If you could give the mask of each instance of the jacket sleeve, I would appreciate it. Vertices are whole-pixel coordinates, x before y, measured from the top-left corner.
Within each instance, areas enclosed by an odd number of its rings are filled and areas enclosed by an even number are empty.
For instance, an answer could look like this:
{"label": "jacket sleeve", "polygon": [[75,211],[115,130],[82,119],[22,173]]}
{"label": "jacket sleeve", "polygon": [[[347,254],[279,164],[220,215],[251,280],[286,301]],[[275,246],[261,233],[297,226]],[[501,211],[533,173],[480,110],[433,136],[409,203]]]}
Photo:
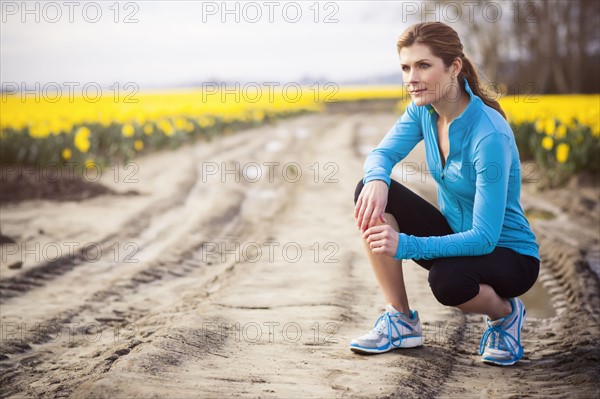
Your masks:
{"label": "jacket sleeve", "polygon": [[375,180],[383,180],[389,185],[391,172],[394,166],[408,155],[418,142],[423,141],[423,136],[417,107],[411,100],[404,113],[396,122],[377,147],[370,152],[367,157],[364,164],[364,174],[363,183],[365,184],[370,181]]}
{"label": "jacket sleeve", "polygon": [[505,216],[508,192],[508,186],[511,164],[511,142],[510,137],[502,133],[496,132],[482,138],[475,148],[473,161],[476,173],[475,182],[476,188],[474,203],[472,228],[466,231],[444,236],[420,237],[399,233],[399,244],[395,255],[395,259],[430,259],[442,257],[484,255],[493,251],[499,239]]}

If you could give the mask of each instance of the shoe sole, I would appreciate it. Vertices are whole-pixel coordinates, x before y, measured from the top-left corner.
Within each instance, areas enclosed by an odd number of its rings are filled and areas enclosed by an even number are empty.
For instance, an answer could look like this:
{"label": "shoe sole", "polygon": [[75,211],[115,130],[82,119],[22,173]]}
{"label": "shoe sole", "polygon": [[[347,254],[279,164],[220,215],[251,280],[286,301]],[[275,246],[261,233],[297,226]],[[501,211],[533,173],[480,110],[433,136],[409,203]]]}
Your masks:
{"label": "shoe sole", "polygon": [[481,361],[486,364],[494,365],[499,366],[510,366],[515,364],[518,360],[511,361],[504,363],[498,362],[500,361],[496,361],[489,359],[482,359]]}
{"label": "shoe sole", "polygon": [[385,353],[394,349],[411,348],[422,346],[424,343],[422,335],[421,337],[412,337],[404,338],[400,346],[398,347],[390,345],[389,347],[383,350],[374,348],[374,349],[360,347],[354,346],[350,346],[351,350],[356,353],[371,354],[376,354]]}

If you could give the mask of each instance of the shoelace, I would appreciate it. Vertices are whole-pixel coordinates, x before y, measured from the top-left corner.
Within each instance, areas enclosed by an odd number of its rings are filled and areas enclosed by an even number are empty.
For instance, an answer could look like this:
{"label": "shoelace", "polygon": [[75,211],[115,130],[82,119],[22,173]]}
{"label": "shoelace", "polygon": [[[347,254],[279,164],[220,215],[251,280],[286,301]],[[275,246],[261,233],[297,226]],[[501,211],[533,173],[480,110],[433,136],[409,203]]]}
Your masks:
{"label": "shoelace", "polygon": [[[377,320],[374,326],[374,330],[381,334],[383,329],[387,324],[387,329],[388,339],[391,345],[395,347],[399,347],[402,342],[402,337],[400,332],[398,328],[395,323],[391,320],[391,316],[388,312],[384,312]],[[398,335],[397,342],[397,344],[393,343],[395,342],[393,338],[392,331],[392,327],[395,329]],[[381,324],[378,328],[378,326],[381,322]]]}
{"label": "shoelace", "polygon": [[[485,349],[485,347],[489,338],[492,337],[492,343],[491,347],[493,348],[495,343],[495,339],[498,338],[498,348],[502,342],[514,358],[520,359],[523,354],[523,348],[519,341],[513,337],[510,333],[506,332],[501,326],[493,326],[488,323],[488,327],[484,333],[480,341],[479,350],[479,355],[482,355]],[[511,339],[515,345],[508,345]],[[518,349],[515,353],[515,346]]]}

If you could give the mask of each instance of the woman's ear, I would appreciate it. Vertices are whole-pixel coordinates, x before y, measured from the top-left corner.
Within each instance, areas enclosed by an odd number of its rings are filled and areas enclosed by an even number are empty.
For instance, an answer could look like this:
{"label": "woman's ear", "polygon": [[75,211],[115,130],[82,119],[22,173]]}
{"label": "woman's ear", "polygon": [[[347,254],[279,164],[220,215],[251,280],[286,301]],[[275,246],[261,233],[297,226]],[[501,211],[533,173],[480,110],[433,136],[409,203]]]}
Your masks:
{"label": "woman's ear", "polygon": [[452,75],[458,76],[462,70],[462,66],[463,66],[461,58],[460,57],[456,59],[453,64],[454,66],[454,74]]}

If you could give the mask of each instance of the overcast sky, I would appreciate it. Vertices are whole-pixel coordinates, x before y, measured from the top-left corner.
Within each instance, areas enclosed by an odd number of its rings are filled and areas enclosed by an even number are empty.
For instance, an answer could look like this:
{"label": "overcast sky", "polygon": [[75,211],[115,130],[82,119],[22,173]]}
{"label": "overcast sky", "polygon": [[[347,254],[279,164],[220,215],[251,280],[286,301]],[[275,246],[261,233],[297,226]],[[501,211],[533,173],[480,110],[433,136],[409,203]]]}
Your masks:
{"label": "overcast sky", "polygon": [[79,2],[71,8],[60,0],[51,6],[43,2],[29,2],[24,9],[21,1],[2,1],[1,52],[0,74],[2,82],[98,82],[103,85],[113,82],[135,82],[142,86],[167,86],[214,79],[249,81],[270,81],[293,82],[303,77],[324,78],[335,82],[399,72],[399,62],[395,47],[396,40],[410,22],[403,22],[401,2],[346,1],[326,2],[304,1],[288,2],[226,2],[227,14],[222,2],[180,1],[148,1],[120,2],[114,7],[115,1]]}

